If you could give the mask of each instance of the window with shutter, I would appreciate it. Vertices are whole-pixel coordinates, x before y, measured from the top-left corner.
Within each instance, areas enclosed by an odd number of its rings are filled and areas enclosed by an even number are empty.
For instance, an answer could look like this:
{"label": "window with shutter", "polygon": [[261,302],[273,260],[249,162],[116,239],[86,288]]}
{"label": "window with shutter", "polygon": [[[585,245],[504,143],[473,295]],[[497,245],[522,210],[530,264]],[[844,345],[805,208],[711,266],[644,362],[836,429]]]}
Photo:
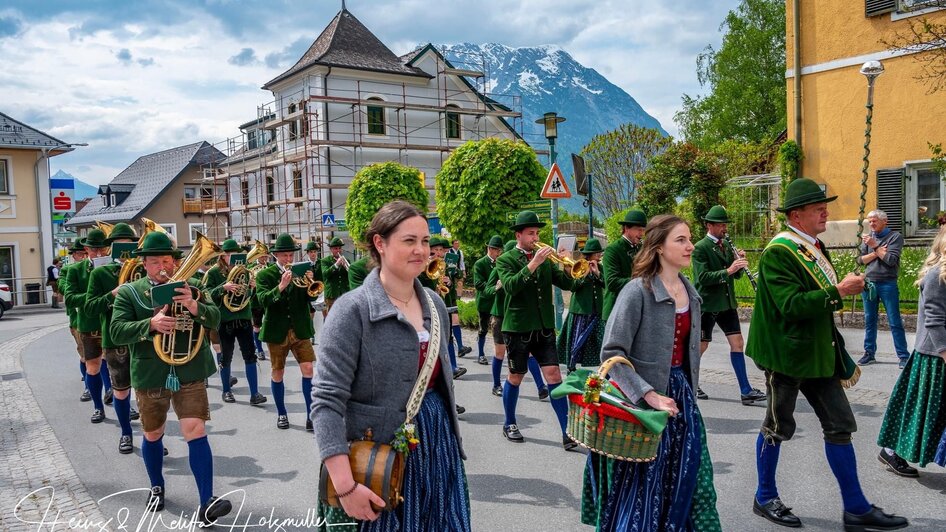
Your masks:
{"label": "window with shutter", "polygon": [[865,16],[870,17],[892,12],[896,11],[898,6],[898,0],[865,0]]}
{"label": "window with shutter", "polygon": [[876,170],[877,182],[877,207],[888,215],[888,226],[895,231],[903,233],[904,191],[904,169],[900,168],[893,169],[880,169]]}

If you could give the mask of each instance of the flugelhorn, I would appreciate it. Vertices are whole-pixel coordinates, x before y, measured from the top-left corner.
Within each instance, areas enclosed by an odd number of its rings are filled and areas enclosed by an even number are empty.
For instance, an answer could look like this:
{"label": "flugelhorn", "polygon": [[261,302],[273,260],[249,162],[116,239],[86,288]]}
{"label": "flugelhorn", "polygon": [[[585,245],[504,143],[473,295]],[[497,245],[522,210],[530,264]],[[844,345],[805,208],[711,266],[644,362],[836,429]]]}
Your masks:
{"label": "flugelhorn", "polygon": [[[146,275],[139,256],[125,260],[119,272],[118,283],[122,284],[140,279],[142,277]],[[165,229],[148,218],[141,218],[144,229],[138,243],[139,249],[143,244],[145,237],[152,232],[156,232],[166,233]]]}
{"label": "flugelhorn", "polygon": [[226,279],[226,283],[233,283],[239,285],[235,292],[225,292],[222,301],[224,306],[231,312],[237,312],[244,309],[251,302],[251,276],[255,275],[251,268],[251,261],[255,261],[259,256],[268,254],[268,248],[261,242],[257,240],[255,246],[248,252],[245,264],[239,264],[231,267]]}
{"label": "flugelhorn", "polygon": [[[165,363],[174,366],[178,366],[188,363],[199,353],[206,331],[204,327],[196,324],[189,311],[179,303],[172,303],[165,315],[176,318],[175,329],[169,334],[159,333],[154,335],[153,343],[156,354]],[[196,240],[191,251],[184,259],[167,282],[187,281],[209,260],[222,254],[221,247],[199,232]],[[195,299],[200,299],[200,292],[198,288]]]}
{"label": "flugelhorn", "polygon": [[294,286],[306,289],[308,297],[317,298],[324,290],[324,284],[320,281],[312,279],[305,275],[297,277],[293,277],[291,282]]}
{"label": "flugelhorn", "polygon": [[[571,268],[571,277],[574,279],[579,279],[584,277],[589,273],[590,268],[587,260],[583,259],[576,260],[566,257],[561,256],[553,249],[552,253],[549,254],[547,258],[552,261],[562,265]],[[545,247],[551,248],[552,247],[541,242],[536,242],[534,245],[536,249],[547,248]]]}

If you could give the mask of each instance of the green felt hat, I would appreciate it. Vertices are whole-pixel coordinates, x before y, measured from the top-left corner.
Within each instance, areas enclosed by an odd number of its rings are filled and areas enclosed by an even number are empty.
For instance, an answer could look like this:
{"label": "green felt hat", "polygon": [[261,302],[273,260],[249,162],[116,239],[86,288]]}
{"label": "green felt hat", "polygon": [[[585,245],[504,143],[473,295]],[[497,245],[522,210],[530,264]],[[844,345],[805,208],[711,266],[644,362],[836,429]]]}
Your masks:
{"label": "green felt hat", "polygon": [[826,197],[825,193],[817,183],[811,179],[807,178],[798,178],[790,183],[786,188],[786,191],[782,206],[776,210],[785,214],[791,210],[808,205],[818,203],[826,203],[836,200],[837,196]]}
{"label": "green felt hat", "polygon": [[632,209],[626,213],[624,220],[618,222],[620,225],[633,227],[635,226],[646,227],[647,223],[647,218],[643,211]]}
{"label": "green felt hat", "polygon": [[228,239],[223,242],[221,246],[221,250],[226,253],[241,252],[244,250],[234,239]]}
{"label": "green felt hat", "polygon": [[514,231],[520,231],[527,228],[535,227],[540,228],[545,227],[545,223],[540,221],[538,216],[534,211],[524,210],[517,215],[514,225],[509,227]]}
{"label": "green felt hat", "polygon": [[599,240],[595,238],[591,238],[586,241],[584,247],[580,251],[584,254],[588,254],[604,252],[603,251]]}
{"label": "green felt hat", "polygon": [[305,245],[305,250],[306,252],[311,251],[316,251],[318,248],[318,244],[314,241],[310,241]]}
{"label": "green felt hat", "polygon": [[103,248],[109,245],[106,241],[106,237],[104,231],[97,229],[92,229],[85,238],[81,239],[80,243],[83,247],[94,248]]}
{"label": "green felt hat", "polygon": [[338,237],[333,237],[330,241],[328,245],[328,247],[341,247],[344,245],[342,240]]}
{"label": "green felt hat", "polygon": [[515,248],[517,244],[517,240],[508,240],[503,247],[503,251],[506,252],[510,251]]}
{"label": "green felt hat", "polygon": [[115,240],[127,239],[137,241],[138,238],[133,228],[128,223],[121,222],[114,225],[109,235],[105,240],[106,244],[111,245]]}
{"label": "green felt hat", "polygon": [[729,223],[728,213],[724,207],[720,205],[714,205],[703,218],[704,222],[717,223]]}
{"label": "green felt hat", "polygon": [[162,232],[155,231],[146,235],[140,247],[133,254],[138,257],[151,256],[162,256],[166,255],[175,256],[175,252],[179,251],[174,248],[169,236]]}
{"label": "green felt hat", "polygon": [[184,255],[183,251],[179,249],[174,249],[172,255],[173,258],[177,260],[178,259],[182,259]]}
{"label": "green felt hat", "polygon": [[502,249],[503,245],[502,238],[498,235],[493,235],[489,240],[487,247],[493,248]]}
{"label": "green felt hat", "polygon": [[84,248],[81,243],[81,239],[75,239],[69,248],[69,252],[72,253],[83,252]]}
{"label": "green felt hat", "polygon": [[294,238],[289,233],[280,233],[278,236],[274,245],[269,249],[272,252],[297,251],[301,249],[301,246],[297,245]]}
{"label": "green felt hat", "polygon": [[431,236],[429,243],[430,248],[439,247],[445,247],[443,248],[449,247],[448,242],[444,239],[438,236]]}

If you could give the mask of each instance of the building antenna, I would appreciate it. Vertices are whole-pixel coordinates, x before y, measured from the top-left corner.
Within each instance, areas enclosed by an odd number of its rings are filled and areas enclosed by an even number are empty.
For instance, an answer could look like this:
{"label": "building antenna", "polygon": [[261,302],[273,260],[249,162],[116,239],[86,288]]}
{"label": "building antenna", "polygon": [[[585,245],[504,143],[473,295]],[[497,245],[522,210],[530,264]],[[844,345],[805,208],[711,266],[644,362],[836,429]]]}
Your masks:
{"label": "building antenna", "polygon": [[346,11],[346,4],[345,0],[342,0],[342,11]]}

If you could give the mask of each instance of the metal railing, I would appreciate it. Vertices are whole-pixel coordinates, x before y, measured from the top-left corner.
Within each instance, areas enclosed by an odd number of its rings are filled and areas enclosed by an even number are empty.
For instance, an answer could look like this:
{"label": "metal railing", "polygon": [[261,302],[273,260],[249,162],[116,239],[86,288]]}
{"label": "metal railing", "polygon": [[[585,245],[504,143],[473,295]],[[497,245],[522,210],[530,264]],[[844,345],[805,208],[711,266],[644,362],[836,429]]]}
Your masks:
{"label": "metal railing", "polygon": [[6,277],[0,276],[0,283],[4,284],[8,287],[7,291],[11,294],[13,305],[17,306],[37,304],[51,304],[52,289],[46,284],[47,280],[45,276],[41,277]]}

